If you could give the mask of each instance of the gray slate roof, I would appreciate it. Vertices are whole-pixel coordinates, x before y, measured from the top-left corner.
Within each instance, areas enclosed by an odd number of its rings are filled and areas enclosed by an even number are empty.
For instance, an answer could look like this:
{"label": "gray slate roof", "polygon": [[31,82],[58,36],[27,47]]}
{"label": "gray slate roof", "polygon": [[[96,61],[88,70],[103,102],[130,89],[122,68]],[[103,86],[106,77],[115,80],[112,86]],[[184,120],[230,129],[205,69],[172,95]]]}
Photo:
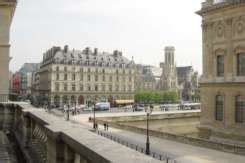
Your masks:
{"label": "gray slate roof", "polygon": [[112,54],[105,52],[93,52],[90,50],[86,50],[86,49],[82,51],[78,50],[61,50],[60,48],[54,47],[58,49],[53,50],[51,49],[46,53],[44,55],[43,63],[48,62],[51,60],[56,63],[65,64],[72,64],[91,65],[110,66],[120,66],[125,65],[125,67],[134,65],[134,62],[130,60],[123,56],[121,52],[115,50],[113,54]]}

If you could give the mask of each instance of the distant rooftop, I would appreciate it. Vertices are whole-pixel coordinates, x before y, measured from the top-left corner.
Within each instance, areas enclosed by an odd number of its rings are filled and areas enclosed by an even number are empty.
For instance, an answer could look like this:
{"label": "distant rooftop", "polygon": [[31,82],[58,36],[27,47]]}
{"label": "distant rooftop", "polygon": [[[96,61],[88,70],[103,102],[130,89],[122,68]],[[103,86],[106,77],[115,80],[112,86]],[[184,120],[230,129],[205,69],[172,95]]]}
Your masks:
{"label": "distant rooftop", "polygon": [[210,11],[226,7],[233,5],[242,4],[240,3],[245,3],[245,0],[206,0],[206,1],[202,3],[202,9],[196,13],[200,14],[198,15],[202,15],[202,14],[207,12]]}

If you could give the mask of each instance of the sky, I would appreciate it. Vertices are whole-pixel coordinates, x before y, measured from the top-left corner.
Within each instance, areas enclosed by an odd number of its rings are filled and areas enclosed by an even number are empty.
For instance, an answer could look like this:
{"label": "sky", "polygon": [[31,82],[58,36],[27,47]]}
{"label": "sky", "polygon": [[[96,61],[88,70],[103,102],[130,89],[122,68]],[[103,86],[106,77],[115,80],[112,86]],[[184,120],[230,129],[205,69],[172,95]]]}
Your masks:
{"label": "sky", "polygon": [[160,62],[164,62],[164,46],[174,46],[176,50],[175,54],[177,66],[187,66],[192,65],[195,69],[201,73],[202,69],[202,45],[201,22],[201,17],[194,13],[200,9],[202,0],[190,0],[186,1],[174,0],[92,0],[19,0],[11,28],[11,57],[10,70],[17,71],[25,62],[41,62],[42,58],[44,52],[53,46],[60,46],[69,45],[70,49],[78,49],[82,50],[86,47],[97,48],[101,51],[112,52],[117,49],[123,52],[123,55],[130,59],[133,57],[136,63],[158,66]]}

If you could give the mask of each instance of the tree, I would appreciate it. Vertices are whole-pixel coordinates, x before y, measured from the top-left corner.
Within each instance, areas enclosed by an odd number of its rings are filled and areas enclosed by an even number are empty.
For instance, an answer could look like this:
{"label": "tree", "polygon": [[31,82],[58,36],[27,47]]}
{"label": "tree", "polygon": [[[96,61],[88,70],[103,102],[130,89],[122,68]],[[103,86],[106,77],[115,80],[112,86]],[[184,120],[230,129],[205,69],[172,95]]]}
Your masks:
{"label": "tree", "polygon": [[135,101],[139,103],[174,103],[178,101],[179,100],[178,93],[174,91],[139,91],[141,92],[136,92],[135,97]]}

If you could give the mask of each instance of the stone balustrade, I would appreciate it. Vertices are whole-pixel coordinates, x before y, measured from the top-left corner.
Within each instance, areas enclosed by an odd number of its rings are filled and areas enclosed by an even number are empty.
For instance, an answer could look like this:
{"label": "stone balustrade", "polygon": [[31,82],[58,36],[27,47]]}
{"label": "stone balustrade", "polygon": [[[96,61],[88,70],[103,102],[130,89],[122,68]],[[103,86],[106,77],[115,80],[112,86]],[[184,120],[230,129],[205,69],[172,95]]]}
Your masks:
{"label": "stone balustrade", "polygon": [[4,104],[0,104],[0,119],[2,122],[1,128],[5,130],[10,130],[15,133],[20,146],[27,160],[31,162],[66,163],[106,163],[110,162],[125,163],[133,163],[137,162],[144,163],[154,163],[161,162],[157,160],[135,151],[97,135],[89,130],[88,127],[80,124],[70,122],[46,112],[42,109],[38,109],[24,103],[14,103],[12,104],[6,103]]}

